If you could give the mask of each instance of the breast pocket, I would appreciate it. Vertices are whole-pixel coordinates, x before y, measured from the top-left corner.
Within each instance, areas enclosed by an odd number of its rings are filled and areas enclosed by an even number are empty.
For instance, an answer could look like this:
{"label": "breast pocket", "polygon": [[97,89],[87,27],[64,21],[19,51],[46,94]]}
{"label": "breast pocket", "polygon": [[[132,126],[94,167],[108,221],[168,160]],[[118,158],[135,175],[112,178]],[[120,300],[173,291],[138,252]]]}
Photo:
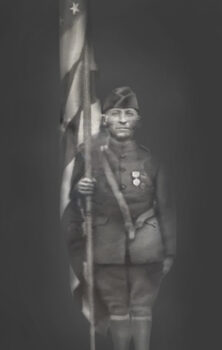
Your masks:
{"label": "breast pocket", "polygon": [[104,225],[108,222],[109,218],[108,216],[97,216],[99,217],[95,217],[93,221],[93,226],[96,227],[94,226],[99,226]]}
{"label": "breast pocket", "polygon": [[132,263],[138,263],[136,264],[145,263],[157,262],[163,260],[163,253],[164,253],[162,237],[160,230],[160,226],[156,217],[152,217],[144,222],[143,226],[136,231],[136,235],[134,240],[129,243],[129,248],[130,256]]}
{"label": "breast pocket", "polygon": [[141,171],[140,178],[141,182],[140,187],[143,191],[144,189],[148,190],[147,189],[151,190],[153,187],[153,181],[151,177],[144,171]]}

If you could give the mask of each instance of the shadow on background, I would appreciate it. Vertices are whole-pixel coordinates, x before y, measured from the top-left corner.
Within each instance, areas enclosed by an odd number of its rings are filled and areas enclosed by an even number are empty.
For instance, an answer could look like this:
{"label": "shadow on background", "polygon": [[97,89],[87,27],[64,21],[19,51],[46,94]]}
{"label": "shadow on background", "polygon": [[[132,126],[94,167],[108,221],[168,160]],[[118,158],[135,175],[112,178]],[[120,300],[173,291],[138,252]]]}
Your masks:
{"label": "shadow on background", "polygon": [[[98,95],[103,98],[112,88],[122,85],[129,85],[137,92],[144,124],[138,132],[138,140],[171,164],[177,199],[178,221],[178,255],[172,271],[163,283],[154,311],[154,320],[152,338],[152,350],[186,350],[218,348],[221,298],[216,282],[220,277],[220,247],[221,223],[219,185],[221,181],[217,166],[220,162],[220,139],[222,56],[221,44],[222,30],[220,1],[142,0],[98,0],[92,2],[93,27],[96,56],[99,68]],[[1,198],[1,245],[0,252],[1,292],[0,307],[1,334],[0,349],[14,350],[89,349],[88,325],[70,294],[68,278],[68,258],[64,240],[59,231],[59,115],[58,6],[55,0],[33,1],[1,1],[1,80],[4,96],[1,103]],[[111,349],[110,340],[98,337],[98,349]]]}

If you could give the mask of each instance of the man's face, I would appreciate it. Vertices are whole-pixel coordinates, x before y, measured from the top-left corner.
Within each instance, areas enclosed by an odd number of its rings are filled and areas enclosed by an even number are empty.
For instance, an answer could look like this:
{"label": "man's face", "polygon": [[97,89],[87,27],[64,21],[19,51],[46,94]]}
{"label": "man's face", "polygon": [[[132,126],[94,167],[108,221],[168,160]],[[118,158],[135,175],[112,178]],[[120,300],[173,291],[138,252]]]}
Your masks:
{"label": "man's face", "polygon": [[113,109],[109,109],[106,113],[106,120],[108,132],[109,132],[111,136],[120,141],[130,139],[133,137],[135,129],[137,125],[139,120],[139,116],[137,111],[135,109],[131,108],[111,108]]}

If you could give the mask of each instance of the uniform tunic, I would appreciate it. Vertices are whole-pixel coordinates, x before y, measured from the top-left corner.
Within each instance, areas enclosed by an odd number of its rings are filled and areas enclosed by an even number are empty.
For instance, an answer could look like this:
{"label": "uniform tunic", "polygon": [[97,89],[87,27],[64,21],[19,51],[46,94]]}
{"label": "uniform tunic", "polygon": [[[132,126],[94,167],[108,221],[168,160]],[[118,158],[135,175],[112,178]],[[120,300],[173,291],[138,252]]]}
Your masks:
{"label": "uniform tunic", "polygon": [[[98,140],[93,143],[92,152],[93,176],[96,180],[95,190],[92,197],[93,207],[93,236],[95,271],[95,284],[102,299],[107,306],[110,314],[123,315],[130,312],[139,315],[144,315],[153,303],[160,283],[163,259],[167,256],[173,256],[175,252],[175,215],[170,191],[163,171],[152,156],[150,151],[138,145],[132,140],[125,142],[118,142],[110,138],[108,142],[107,157],[120,189],[128,205],[134,225],[142,214],[152,209],[155,213],[141,224],[136,232],[135,239],[130,240],[127,235],[119,206],[107,181],[102,164],[102,154]],[[74,265],[78,257],[83,254],[84,242],[83,236],[80,228],[82,217],[78,202],[81,198],[76,189],[76,184],[84,175],[84,156],[81,150],[77,155],[73,175],[70,195],[71,201],[68,211],[72,213],[72,221],[69,216],[66,233],[71,257]],[[74,272],[81,268],[74,266]]]}

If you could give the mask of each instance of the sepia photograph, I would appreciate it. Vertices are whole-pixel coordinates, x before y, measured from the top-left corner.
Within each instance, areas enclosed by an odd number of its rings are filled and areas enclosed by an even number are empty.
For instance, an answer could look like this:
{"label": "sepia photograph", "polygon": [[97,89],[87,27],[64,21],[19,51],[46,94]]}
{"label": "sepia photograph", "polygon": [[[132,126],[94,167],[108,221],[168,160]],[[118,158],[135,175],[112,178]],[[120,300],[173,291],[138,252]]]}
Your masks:
{"label": "sepia photograph", "polygon": [[1,137],[1,201],[0,288],[1,292],[0,315],[0,349],[5,350],[208,350],[220,347],[221,339],[220,248],[221,244],[220,161],[220,139],[222,60],[222,6],[219,0],[55,0],[33,1],[1,2],[1,73],[2,93],[1,106],[2,116]]}

